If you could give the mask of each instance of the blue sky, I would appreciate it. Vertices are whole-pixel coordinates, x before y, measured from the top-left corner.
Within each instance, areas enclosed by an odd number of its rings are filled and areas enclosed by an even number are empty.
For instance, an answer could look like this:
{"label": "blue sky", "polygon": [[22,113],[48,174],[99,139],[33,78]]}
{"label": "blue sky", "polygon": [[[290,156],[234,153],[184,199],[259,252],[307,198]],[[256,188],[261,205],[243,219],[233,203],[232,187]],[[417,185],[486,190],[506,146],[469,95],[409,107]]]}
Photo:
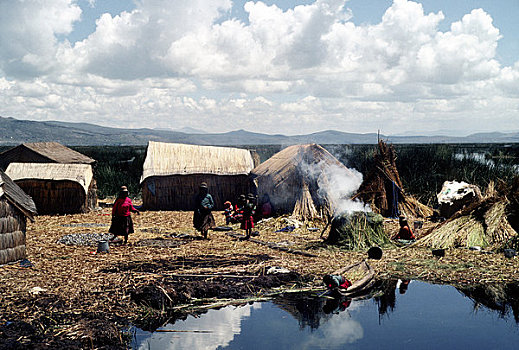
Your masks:
{"label": "blue sky", "polygon": [[332,129],[350,132],[381,132],[387,134],[424,134],[437,133],[461,135],[484,131],[519,131],[519,43],[518,34],[519,1],[375,0],[258,1],[202,0],[46,0],[0,0],[0,115],[20,119],[89,122],[108,126],[172,128],[190,127],[212,132],[223,132],[238,129],[269,133],[300,134]]}

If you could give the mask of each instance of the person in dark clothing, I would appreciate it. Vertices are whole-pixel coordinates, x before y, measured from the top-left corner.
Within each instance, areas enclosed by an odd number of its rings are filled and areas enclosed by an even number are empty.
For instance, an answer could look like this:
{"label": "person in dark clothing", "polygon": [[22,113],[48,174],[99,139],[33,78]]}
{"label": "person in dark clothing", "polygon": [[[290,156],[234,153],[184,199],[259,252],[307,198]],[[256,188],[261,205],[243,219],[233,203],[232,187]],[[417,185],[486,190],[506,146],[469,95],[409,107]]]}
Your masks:
{"label": "person in dark clothing", "polygon": [[207,234],[209,229],[215,227],[215,221],[211,211],[214,207],[214,202],[212,196],[208,192],[208,187],[206,183],[202,182],[199,187],[199,192],[195,199],[195,208],[193,218],[193,224],[195,229],[201,233],[203,237],[207,239]]}
{"label": "person in dark clothing", "polygon": [[252,232],[252,228],[254,228],[254,221],[253,217],[255,213],[256,207],[256,199],[254,195],[252,194],[248,194],[247,200],[244,206],[243,211],[243,220],[241,224],[241,229],[244,229],[246,232],[246,238],[250,238]]}
{"label": "person in dark clothing", "polygon": [[112,233],[114,236],[111,241],[113,242],[117,236],[124,236],[124,244],[126,244],[128,240],[128,235],[134,232],[133,222],[131,216],[131,212],[135,212],[140,215],[140,212],[136,209],[134,207],[131,200],[128,196],[128,190],[126,186],[121,186],[121,188],[118,197],[115,202],[112,209],[112,220],[111,225],[109,229],[109,233]]}

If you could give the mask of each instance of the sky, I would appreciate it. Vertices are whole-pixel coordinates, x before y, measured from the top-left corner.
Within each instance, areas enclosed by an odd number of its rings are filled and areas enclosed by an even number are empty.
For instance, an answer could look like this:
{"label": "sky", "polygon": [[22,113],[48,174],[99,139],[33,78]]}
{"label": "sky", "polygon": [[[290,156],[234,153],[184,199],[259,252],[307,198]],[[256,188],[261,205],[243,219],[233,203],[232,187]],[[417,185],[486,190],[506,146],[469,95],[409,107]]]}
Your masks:
{"label": "sky", "polygon": [[437,134],[463,136],[477,132],[518,132],[519,126],[519,0],[315,0],[291,1],[165,0],[0,0],[0,116],[26,120],[84,122],[113,127],[136,128],[141,127],[179,129],[188,127],[211,132],[224,132],[241,129],[260,133],[294,135],[330,130],[358,133],[380,132],[386,135],[422,135]]}

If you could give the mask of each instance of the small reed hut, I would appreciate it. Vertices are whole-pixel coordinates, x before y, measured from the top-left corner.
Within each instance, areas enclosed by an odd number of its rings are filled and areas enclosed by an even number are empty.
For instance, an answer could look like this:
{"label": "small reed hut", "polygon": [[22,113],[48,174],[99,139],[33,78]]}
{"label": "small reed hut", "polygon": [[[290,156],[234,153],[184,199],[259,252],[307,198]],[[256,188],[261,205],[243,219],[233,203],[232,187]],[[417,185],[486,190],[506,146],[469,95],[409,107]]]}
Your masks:
{"label": "small reed hut", "polygon": [[324,148],[316,144],[290,146],[282,150],[252,170],[251,174],[258,189],[258,197],[261,201],[267,194],[274,210],[278,214],[288,213],[297,218],[304,220],[318,218],[332,214],[335,211],[331,207],[333,201],[330,197],[330,189],[326,181],[328,177],[320,175],[329,173],[331,168],[336,173],[344,173],[346,177],[354,177],[353,173]]}
{"label": "small reed hut", "polygon": [[33,217],[36,213],[36,207],[32,199],[0,169],[0,265],[16,261],[26,257],[26,222],[27,218],[34,221]]}
{"label": "small reed hut", "polygon": [[32,197],[40,214],[64,214],[85,213],[95,208],[97,202],[96,187],[91,166],[87,164],[67,164],[45,163],[10,163],[6,172],[12,179],[17,184],[28,194]]}
{"label": "small reed hut", "polygon": [[374,166],[368,173],[354,198],[362,200],[362,202],[369,204],[373,211],[387,217],[391,217],[395,218],[401,215],[408,217],[419,217],[423,218],[433,215],[433,210],[420,202],[413,197],[405,193],[396,164],[397,155],[393,145],[387,145],[384,141],[378,140],[378,151],[374,157]]}
{"label": "small reed hut", "polygon": [[195,206],[195,197],[201,182],[206,182],[210,193],[215,201],[215,210],[223,210],[223,203],[228,200],[233,201],[241,194],[246,194],[254,190],[249,179],[249,173],[254,167],[254,161],[250,151],[236,148],[192,145],[149,141],[141,179],[143,207],[148,210],[193,210]]}
{"label": "small reed hut", "polygon": [[38,143],[25,143],[10,149],[0,154],[0,169],[5,171],[10,163],[14,162],[19,163],[52,163],[75,164],[88,164],[93,165],[95,160],[56,142],[40,142]]}

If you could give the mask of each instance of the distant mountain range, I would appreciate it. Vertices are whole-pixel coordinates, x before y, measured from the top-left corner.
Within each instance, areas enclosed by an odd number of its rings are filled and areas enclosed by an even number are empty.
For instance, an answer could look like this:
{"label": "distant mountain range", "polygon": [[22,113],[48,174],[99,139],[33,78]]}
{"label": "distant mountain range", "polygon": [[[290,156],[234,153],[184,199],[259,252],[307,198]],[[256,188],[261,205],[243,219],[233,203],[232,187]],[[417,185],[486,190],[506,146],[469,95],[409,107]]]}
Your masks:
{"label": "distant mountain range", "polygon": [[[208,133],[198,130],[183,129],[184,132],[169,130],[151,129],[147,128],[135,129],[111,128],[85,123],[74,123],[54,121],[41,122],[0,117],[0,145],[15,145],[26,142],[37,142],[56,141],[66,145],[146,145],[148,141],[156,141],[206,145],[246,145],[314,143],[323,144],[376,144],[378,137],[377,133],[358,134],[330,130],[304,135],[287,136],[279,134],[271,135],[240,130],[224,133]],[[416,143],[420,144],[435,143],[519,143],[519,132],[507,133],[495,132],[491,133],[478,133],[463,137],[441,136],[396,136],[380,135],[381,138],[391,143]]]}

